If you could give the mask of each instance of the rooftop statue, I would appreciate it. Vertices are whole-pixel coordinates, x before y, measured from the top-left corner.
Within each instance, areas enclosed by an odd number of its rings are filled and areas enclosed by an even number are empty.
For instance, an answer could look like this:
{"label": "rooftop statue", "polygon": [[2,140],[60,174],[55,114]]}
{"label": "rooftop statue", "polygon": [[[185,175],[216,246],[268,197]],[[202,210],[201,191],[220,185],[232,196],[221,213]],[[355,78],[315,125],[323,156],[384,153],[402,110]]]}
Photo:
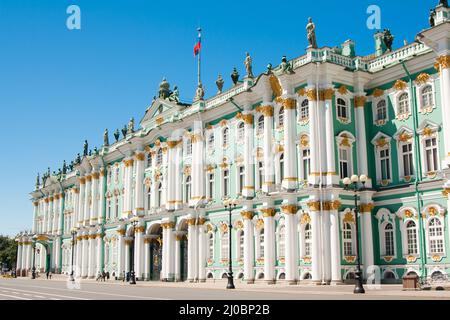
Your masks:
{"label": "rooftop statue", "polygon": [[90,156],[92,156],[92,150],[90,148],[88,154]]}
{"label": "rooftop statue", "polygon": [[108,129],[105,129],[103,138],[104,140],[104,145],[105,147],[109,146],[109,136]]}
{"label": "rooftop statue", "polygon": [[67,165],[65,159],[63,162],[62,173],[65,174],[67,173]]}
{"label": "rooftop statue", "polygon": [[273,67],[271,63],[269,63],[266,68],[267,68],[266,73],[267,75],[268,73],[268,75],[272,73],[272,71]]}
{"label": "rooftop statue", "polygon": [[165,76],[162,80],[162,81],[159,86],[159,90],[158,97],[162,99],[165,99],[169,97],[170,93],[170,84],[167,82]]}
{"label": "rooftop statue", "polygon": [[170,94],[168,98],[169,101],[178,103],[179,101],[179,91],[177,86],[174,86],[174,89]]}
{"label": "rooftop statue", "polygon": [[219,74],[217,79],[216,82],[215,82],[218,89],[217,95],[218,94],[222,93],[224,82],[224,81],[221,75]]}
{"label": "rooftop statue", "polygon": [[236,85],[239,79],[239,72],[238,74],[237,70],[235,66],[233,69],[232,75],[231,73],[231,78],[234,85]]}
{"label": "rooftop statue", "polygon": [[306,27],[307,33],[307,39],[309,44],[308,48],[312,48],[316,49],[318,47],[317,44],[315,29],[315,25],[312,20],[312,18],[308,18],[308,23]]}
{"label": "rooftop statue", "polygon": [[73,159],[69,165],[69,169],[71,173],[72,172],[74,167],[74,162]]}
{"label": "rooftop statue", "polygon": [[85,140],[83,148],[83,156],[87,156],[88,154],[88,144],[87,140]]}
{"label": "rooftop statue", "polygon": [[246,57],[244,63],[246,69],[247,75],[247,77],[251,78],[255,77],[254,76],[252,72],[252,59],[248,52],[246,52]]}
{"label": "rooftop statue", "polygon": [[194,99],[194,103],[196,101],[203,100],[204,96],[204,90],[201,82],[200,82],[197,87],[196,92]]}
{"label": "rooftop statue", "polygon": [[430,13],[429,20],[430,27],[434,27],[435,25],[435,19],[436,13],[435,9],[430,9]]}
{"label": "rooftop statue", "polygon": [[125,138],[127,134],[127,125],[124,125],[124,126],[121,131],[122,131],[123,138]]}
{"label": "rooftop statue", "polygon": [[134,132],[134,118],[131,118],[128,124],[127,130],[127,134],[128,133],[130,134]]}
{"label": "rooftop statue", "polygon": [[40,176],[38,172],[36,179],[36,185],[35,183],[36,188],[37,190],[40,184]]}
{"label": "rooftop statue", "polygon": [[80,153],[78,153],[75,161],[76,164],[80,164],[81,162],[81,158]]}
{"label": "rooftop statue", "polygon": [[115,142],[118,142],[120,137],[120,134],[119,129],[116,129],[116,131],[114,133]]}
{"label": "rooftop statue", "polygon": [[98,151],[97,147],[94,147],[93,153],[94,155],[98,155],[99,154]]}
{"label": "rooftop statue", "polygon": [[387,49],[388,52],[392,51],[392,47],[394,39],[394,37],[391,33],[389,29],[384,29],[383,34],[383,41]]}
{"label": "rooftop statue", "polygon": [[293,69],[291,65],[287,60],[286,56],[283,56],[280,64],[280,68],[282,73],[293,73]]}
{"label": "rooftop statue", "polygon": [[445,7],[446,8],[448,8],[449,7],[448,2],[448,0],[440,0],[439,3],[439,5],[441,5]]}

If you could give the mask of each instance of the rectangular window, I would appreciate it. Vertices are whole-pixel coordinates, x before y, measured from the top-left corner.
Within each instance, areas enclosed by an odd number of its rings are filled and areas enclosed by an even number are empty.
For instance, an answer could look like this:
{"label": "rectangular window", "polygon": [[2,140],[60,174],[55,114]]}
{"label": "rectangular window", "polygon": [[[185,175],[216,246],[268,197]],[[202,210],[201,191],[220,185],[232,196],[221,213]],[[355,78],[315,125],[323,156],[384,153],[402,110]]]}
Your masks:
{"label": "rectangular window", "polygon": [[302,178],[303,180],[307,180],[310,173],[310,150],[309,148],[307,149],[303,149],[302,152],[302,168],[303,166]]}
{"label": "rectangular window", "polygon": [[410,176],[414,175],[414,165],[413,160],[412,143],[402,144],[402,153],[403,167],[403,171],[404,177]]}
{"label": "rectangular window", "polygon": [[238,193],[242,193],[242,192],[244,185],[244,166],[240,166],[238,170],[239,170],[239,180]]}
{"label": "rectangular window", "polygon": [[213,199],[214,195],[214,175],[213,173],[209,173],[208,176],[208,197],[209,199]]}
{"label": "rectangular window", "polygon": [[262,162],[258,162],[258,187],[261,191],[264,181],[264,176],[263,172],[264,168],[263,169],[263,164]]}
{"label": "rectangular window", "polygon": [[340,178],[343,179],[350,176],[349,165],[349,153],[347,149],[340,148],[339,150],[339,154],[340,174]]}
{"label": "rectangular window", "polygon": [[425,140],[425,150],[426,172],[434,172],[438,170],[438,160],[437,143],[436,138],[429,138]]}
{"label": "rectangular window", "polygon": [[223,173],[223,195],[224,197],[228,197],[229,193],[229,172],[228,170],[224,170]]}
{"label": "rectangular window", "polygon": [[383,149],[379,151],[380,161],[380,166],[381,180],[390,180],[390,156],[389,149]]}

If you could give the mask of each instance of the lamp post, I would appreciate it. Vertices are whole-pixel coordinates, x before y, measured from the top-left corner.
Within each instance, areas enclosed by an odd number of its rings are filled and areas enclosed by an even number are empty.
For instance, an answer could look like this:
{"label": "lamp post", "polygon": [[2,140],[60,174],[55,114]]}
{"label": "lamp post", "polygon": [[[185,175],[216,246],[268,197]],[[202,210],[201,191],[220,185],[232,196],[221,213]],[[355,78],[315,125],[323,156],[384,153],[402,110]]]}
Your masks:
{"label": "lamp post", "polygon": [[74,268],[73,270],[74,262],[74,253],[75,235],[77,234],[77,230],[76,228],[72,228],[71,230],[72,240],[71,261],[71,266],[70,281],[75,281],[74,276]]}
{"label": "lamp post", "polygon": [[134,249],[135,233],[135,229],[138,223],[139,219],[138,217],[134,217],[130,219],[130,221],[133,227],[132,239],[131,246],[132,244],[130,259],[131,257],[130,268],[130,280],[129,284],[136,284],[134,266]]}
{"label": "lamp post", "polygon": [[235,200],[227,199],[223,201],[223,204],[225,208],[229,213],[229,228],[228,232],[229,238],[229,269],[228,278],[227,289],[235,289],[234,282],[233,282],[232,261],[232,238],[231,234],[232,226],[232,210],[235,209],[237,204]]}
{"label": "lamp post", "polygon": [[36,254],[36,242],[33,242],[34,246],[33,244],[33,262],[32,271],[32,275],[31,279],[35,279],[36,277],[36,270],[35,266]]}
{"label": "lamp post", "polygon": [[[354,190],[354,207],[355,217],[356,239],[356,246],[357,266],[357,270],[355,274],[355,283],[354,294],[361,294],[366,292],[363,286],[363,282],[362,277],[360,256],[359,237],[358,207],[357,198],[358,191],[365,190],[365,184],[368,179],[367,175],[362,175],[358,177],[357,175],[352,175],[351,178],[345,177],[343,181],[346,190]],[[362,186],[361,188],[358,188],[357,182],[361,182]]]}

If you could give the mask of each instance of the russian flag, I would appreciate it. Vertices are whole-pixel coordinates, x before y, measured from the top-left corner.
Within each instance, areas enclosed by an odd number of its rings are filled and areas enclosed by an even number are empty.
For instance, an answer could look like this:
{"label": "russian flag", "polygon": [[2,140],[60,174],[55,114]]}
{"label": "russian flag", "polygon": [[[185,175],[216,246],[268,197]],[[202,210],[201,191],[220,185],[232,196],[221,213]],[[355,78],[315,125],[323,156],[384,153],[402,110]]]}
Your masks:
{"label": "russian flag", "polygon": [[194,57],[198,55],[201,49],[201,34],[199,30],[198,39],[198,40],[194,47]]}

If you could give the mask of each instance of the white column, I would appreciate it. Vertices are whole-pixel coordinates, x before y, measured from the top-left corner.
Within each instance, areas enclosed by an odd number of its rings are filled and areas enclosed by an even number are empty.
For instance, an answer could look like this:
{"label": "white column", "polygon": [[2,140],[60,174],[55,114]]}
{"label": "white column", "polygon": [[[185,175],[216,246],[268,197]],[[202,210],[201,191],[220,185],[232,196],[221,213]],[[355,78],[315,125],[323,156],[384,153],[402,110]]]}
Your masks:
{"label": "white column", "polygon": [[83,221],[83,225],[88,226],[89,226],[90,222],[91,210],[90,199],[89,199],[91,195],[91,188],[92,176],[87,174],[86,179],[85,193],[84,200],[84,207],[83,214],[84,212]]}
{"label": "white column", "polygon": [[175,238],[173,232],[173,230],[175,223],[171,221],[162,223],[163,229],[163,271],[164,269],[163,279],[166,281],[173,281],[174,277],[175,270],[174,266],[175,258],[175,253],[174,251],[175,247],[174,243]]}
{"label": "white column", "polygon": [[141,223],[140,221],[140,225],[137,226],[135,232],[135,242],[134,253],[135,273],[136,277],[140,280],[144,279],[143,278],[144,272],[144,263],[143,259],[144,255],[143,249],[144,243],[144,234],[145,228],[142,221]]}
{"label": "white column", "polygon": [[91,176],[92,176],[92,183],[91,188],[92,202],[91,206],[92,208],[92,213],[90,217],[90,225],[94,225],[98,222],[99,206],[98,196],[99,194],[99,179],[100,175],[99,172],[93,172]]}
{"label": "white column", "polygon": [[308,98],[309,104],[309,114],[310,122],[309,120],[310,134],[310,169],[311,173],[308,177],[308,183],[315,185],[318,183],[319,179],[320,162],[319,155],[319,146],[320,144],[318,136],[318,130],[323,129],[318,127],[319,123],[318,106],[317,95],[317,91],[314,86],[309,85],[307,88],[306,94]]}
{"label": "white column", "polygon": [[321,242],[322,244],[321,257],[323,269],[322,272],[323,276],[323,280],[328,284],[332,281],[331,266],[331,235],[329,231],[330,229],[330,216],[329,203],[331,202],[326,202],[322,214],[322,237]]}
{"label": "white column", "polygon": [[339,215],[338,213],[339,203],[336,199],[331,205],[329,215],[330,213],[330,236],[331,254],[330,258],[331,262],[331,279],[332,283],[336,283],[341,282],[341,265],[340,261],[341,261],[340,245],[339,224]]}
{"label": "white column", "polygon": [[296,144],[297,137],[296,128],[296,99],[289,97],[282,100],[282,105],[284,109],[284,117],[283,121],[284,131],[284,178],[282,182],[282,187],[289,191],[293,191],[297,189],[298,181],[297,159]]}
{"label": "white column", "polygon": [[49,198],[48,212],[47,221],[47,233],[52,233],[52,227],[54,211],[53,205],[54,203],[53,201],[54,199],[52,194]]}
{"label": "white column", "polygon": [[[145,153],[141,150],[137,150],[135,156],[136,165],[135,188],[135,209],[136,215],[141,216],[145,214],[144,201],[144,167]],[[141,277],[141,275],[138,276]]]}
{"label": "white column", "polygon": [[88,276],[89,278],[93,278],[97,275],[95,273],[96,265],[96,261],[95,256],[96,252],[95,247],[95,239],[96,235],[94,230],[89,234],[88,243]]}
{"label": "white column", "polygon": [[177,184],[181,184],[181,181],[176,179],[176,164],[175,159],[176,155],[176,151],[175,147],[179,142],[176,140],[170,140],[166,142],[168,147],[167,154],[167,194],[166,209],[170,211],[175,209],[176,198],[176,194]]}
{"label": "white column", "polygon": [[190,282],[194,282],[197,272],[197,262],[198,260],[196,256],[197,233],[196,218],[192,217],[188,219],[188,273],[187,277]]}
{"label": "white column", "polygon": [[23,248],[22,241],[20,240],[18,240],[18,251],[17,255],[16,270],[16,274],[18,274],[20,276],[21,273],[20,273],[23,267],[22,266],[22,260]]}
{"label": "white column", "polygon": [[124,238],[125,248],[125,255],[124,253],[125,259],[125,277],[131,270],[130,258],[131,251],[131,247],[133,243],[133,241],[131,237],[126,237]]}
{"label": "white column", "polygon": [[255,213],[251,210],[251,206],[247,206],[245,210],[241,211],[241,215],[243,219],[244,229],[244,280],[248,283],[254,283],[254,228],[252,220]]}
{"label": "white column", "polygon": [[285,204],[282,206],[282,210],[285,220],[285,259],[286,279],[289,284],[295,284],[298,279],[298,236],[297,238],[298,218],[297,213],[298,209],[296,201],[296,196],[292,196],[285,200]]}
{"label": "white column", "polygon": [[133,158],[127,158],[123,160],[123,161],[125,168],[125,181],[124,202],[124,206],[122,214],[122,218],[127,218],[131,216],[132,212],[132,190],[133,170],[133,166],[134,162]]}
{"label": "white column", "polygon": [[149,280],[150,278],[150,244],[151,238],[147,237],[149,236],[144,236],[144,279]]}
{"label": "white column", "polygon": [[31,245],[32,243],[30,239],[28,239],[25,246],[26,250],[26,254],[25,267],[26,272],[31,269],[31,258],[32,254]]}
{"label": "white column", "polygon": [[202,127],[200,122],[194,122],[194,125],[192,139],[192,155],[193,153],[192,162],[192,197],[190,200],[189,205],[192,207],[197,205],[199,201],[205,199],[205,185],[204,181],[205,177],[204,164],[204,148]]}
{"label": "white column", "polygon": [[275,232],[275,225],[274,221],[275,209],[271,207],[262,209],[264,222],[264,269],[265,281],[270,284],[273,284],[275,281],[275,238],[274,240]]}
{"label": "white column", "polygon": [[106,187],[106,170],[103,166],[100,170],[99,187],[99,192],[100,198],[98,202],[99,205],[98,210],[98,219],[97,224],[102,224],[104,220],[104,217],[106,205],[106,197],[105,193]]}
{"label": "white column", "polygon": [[60,213],[61,208],[60,205],[60,194],[56,194],[54,195],[53,206],[53,210],[52,229],[52,234],[56,234],[58,229],[58,224]]}
{"label": "white column", "polygon": [[88,241],[89,235],[86,233],[83,237],[81,243],[82,241],[82,255],[81,274],[82,278],[86,278],[88,275],[89,252],[89,246]]}
{"label": "white column", "polygon": [[[447,165],[450,164],[450,100],[450,57],[447,50],[447,53],[438,57],[437,62],[440,68],[440,83],[441,99],[443,122],[444,152],[446,159]],[[448,35],[447,37],[447,43],[448,41]]]}
{"label": "white column", "polygon": [[206,263],[207,265],[206,254],[207,247],[206,240],[206,226],[204,225],[205,221],[205,218],[200,217],[198,221],[198,276],[197,276],[200,282],[205,282],[206,280]]}
{"label": "white column", "polygon": [[[182,149],[182,145],[181,140],[179,140],[176,146],[176,153],[175,164],[176,168],[175,173],[175,177],[176,181],[181,182],[183,177],[182,168],[183,158]],[[183,204],[182,183],[177,183],[175,186],[175,209],[181,209],[183,206]]]}
{"label": "white column", "polygon": [[250,199],[255,196],[255,185],[254,181],[255,167],[255,163],[253,155],[254,127],[253,129],[254,117],[251,111],[251,104],[248,104],[243,107],[250,110],[245,110],[242,115],[242,118],[244,122],[244,181],[244,185],[242,193],[245,198]]}
{"label": "white column", "polygon": [[264,149],[264,177],[263,192],[271,192],[274,188],[274,166],[272,145],[273,133],[273,107],[271,103],[263,103],[263,105],[257,109],[264,115],[264,139],[263,143]]}
{"label": "white column", "polygon": [[[355,125],[356,129],[356,138],[357,156],[358,170],[359,174],[368,174],[367,144],[365,121],[364,107],[365,107],[366,98],[363,91],[357,96],[354,97],[356,121]],[[371,187],[372,185],[370,178],[366,183],[366,187]]]}
{"label": "white column", "polygon": [[372,198],[373,191],[364,191],[360,193],[360,224],[361,228],[360,229],[361,236],[360,247],[360,252],[362,260],[363,268],[363,274],[365,274],[368,267],[374,265],[374,253],[373,244],[374,240],[372,230],[372,214],[371,212],[373,207]]}
{"label": "white column", "polygon": [[121,228],[117,230],[118,236],[118,241],[117,248],[118,252],[117,257],[117,276],[120,278],[124,277],[123,276],[123,272],[125,269],[124,260],[125,262],[125,247],[124,240],[125,230],[123,226],[121,226]]}
{"label": "white column", "polygon": [[321,241],[320,210],[320,204],[317,198],[312,197],[309,203],[311,223],[312,233],[312,251],[311,249],[312,280],[313,282],[320,283],[322,279],[322,272],[321,249]]}
{"label": "white column", "polygon": [[183,238],[183,234],[176,234],[175,237],[175,281],[181,281],[181,242]]}
{"label": "white column", "polygon": [[333,110],[333,105],[332,103],[334,92],[333,88],[329,88],[324,90],[325,107],[325,129],[326,151],[327,185],[331,185],[339,183],[339,177],[336,169],[335,160],[335,140]]}
{"label": "white column", "polygon": [[82,262],[82,235],[80,234],[78,234],[76,238],[75,251],[76,249],[75,256],[75,275],[76,277],[80,277],[81,276]]}
{"label": "white column", "polygon": [[95,274],[97,275],[98,273],[103,271],[102,260],[103,243],[101,231],[99,231],[99,232],[96,236],[96,247],[97,251],[96,256],[96,270]]}
{"label": "white column", "polygon": [[61,258],[60,254],[61,250],[61,239],[59,236],[55,238],[53,247],[54,253],[52,257],[54,262],[55,273],[60,273],[59,264]]}
{"label": "white column", "polygon": [[78,201],[78,221],[77,226],[79,227],[83,226],[84,216],[84,202],[86,185],[86,181],[85,177],[81,177],[79,180],[80,185]]}

